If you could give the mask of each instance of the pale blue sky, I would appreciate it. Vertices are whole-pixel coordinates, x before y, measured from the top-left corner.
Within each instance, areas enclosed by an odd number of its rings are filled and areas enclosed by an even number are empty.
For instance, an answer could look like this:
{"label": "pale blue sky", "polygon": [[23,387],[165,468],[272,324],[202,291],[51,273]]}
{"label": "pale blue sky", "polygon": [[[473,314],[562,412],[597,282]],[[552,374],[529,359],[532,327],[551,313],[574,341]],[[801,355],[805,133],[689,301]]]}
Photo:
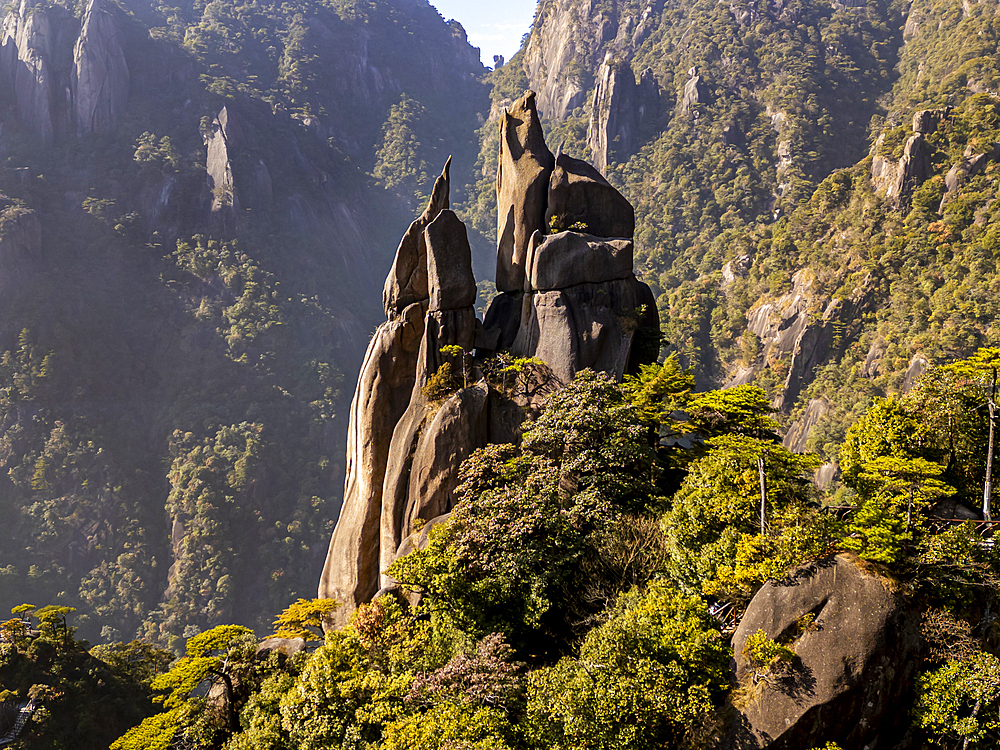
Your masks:
{"label": "pale blue sky", "polygon": [[508,61],[519,49],[521,37],[529,31],[536,5],[536,0],[429,0],[445,19],[457,19],[466,30],[472,45],[481,48],[482,62],[492,68],[494,55],[501,54]]}

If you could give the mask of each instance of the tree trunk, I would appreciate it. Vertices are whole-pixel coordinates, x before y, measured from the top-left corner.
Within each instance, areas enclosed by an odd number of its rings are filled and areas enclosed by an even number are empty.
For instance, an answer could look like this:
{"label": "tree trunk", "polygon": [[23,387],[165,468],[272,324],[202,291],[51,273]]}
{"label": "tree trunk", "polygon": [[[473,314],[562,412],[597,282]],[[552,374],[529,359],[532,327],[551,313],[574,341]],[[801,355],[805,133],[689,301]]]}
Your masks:
{"label": "tree trunk", "polygon": [[[976,718],[981,707],[981,701],[977,700],[972,713],[972,718],[975,719]],[[968,736],[966,736],[963,743],[963,750],[967,750],[970,743],[971,738]]]}
{"label": "tree trunk", "polygon": [[762,455],[757,460],[758,464],[760,485],[760,492],[761,496],[760,503],[760,533],[763,537],[767,532],[767,516],[766,511],[767,485],[765,469],[765,463]]}
{"label": "tree trunk", "polygon": [[989,412],[989,433],[986,472],[984,488],[982,512],[985,521],[991,521],[992,471],[996,417],[996,394],[997,370],[995,366],[992,370],[992,378],[990,396],[988,404]]}
{"label": "tree trunk", "polygon": [[234,703],[234,688],[231,676],[223,671],[214,671],[222,679],[225,686],[226,696],[226,705],[228,730],[231,734],[235,734],[239,729],[238,720]]}
{"label": "tree trunk", "polygon": [[909,496],[907,516],[906,527],[907,532],[911,525],[912,516],[913,498],[913,487],[912,482],[909,489]]}

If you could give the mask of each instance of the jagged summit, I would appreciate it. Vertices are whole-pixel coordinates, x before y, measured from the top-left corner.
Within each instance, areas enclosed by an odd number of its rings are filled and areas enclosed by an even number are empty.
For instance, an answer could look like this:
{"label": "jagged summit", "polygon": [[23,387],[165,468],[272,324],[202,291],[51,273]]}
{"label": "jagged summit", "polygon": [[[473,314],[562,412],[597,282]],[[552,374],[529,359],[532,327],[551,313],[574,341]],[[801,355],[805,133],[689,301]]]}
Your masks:
{"label": "jagged summit", "polygon": [[[545,143],[532,92],[528,92],[503,113],[497,187],[500,222],[497,255],[497,295],[482,322],[475,317],[475,285],[467,231],[449,207],[449,158],[426,208],[405,233],[386,283],[383,298],[387,319],[374,334],[366,355],[351,408],[344,504],[332,537],[318,595],[342,601],[335,623],[343,624],[356,607],[393,582],[384,573],[397,557],[425,544],[428,530],[452,510],[460,463],[481,446],[518,440],[520,422],[538,407],[537,399],[510,393],[485,379],[483,361],[500,351],[545,362],[543,394],[568,381],[581,369],[592,368],[619,376],[654,358],[659,328],[653,295],[632,271],[634,215],[631,205],[591,166],[563,154],[555,158]],[[453,386],[441,394],[428,387],[433,378],[439,387],[444,367],[454,367]],[[444,353],[444,347],[460,347],[461,357]]]}

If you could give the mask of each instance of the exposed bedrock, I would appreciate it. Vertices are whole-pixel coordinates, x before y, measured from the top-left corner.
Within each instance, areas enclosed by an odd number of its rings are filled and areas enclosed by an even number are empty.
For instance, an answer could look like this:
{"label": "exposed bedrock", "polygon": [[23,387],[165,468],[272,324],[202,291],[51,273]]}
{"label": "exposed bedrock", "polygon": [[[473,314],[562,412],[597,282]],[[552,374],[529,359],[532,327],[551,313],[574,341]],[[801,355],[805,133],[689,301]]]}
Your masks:
{"label": "exposed bedrock", "polygon": [[537,231],[545,231],[545,216],[550,177],[555,167],[555,160],[545,143],[533,92],[528,92],[501,115],[500,128],[500,150],[497,177],[498,244],[496,285],[500,292],[516,292],[523,288],[525,260],[531,236]]}
{"label": "exposed bedrock", "polygon": [[51,144],[56,137],[66,133],[84,134],[111,131],[117,126],[127,101],[130,83],[129,72],[120,40],[121,29],[117,10],[104,0],[91,0],[81,21],[63,6],[22,0],[18,10],[9,12],[3,22],[3,37],[0,46],[0,80],[12,99],[17,119],[45,144]]}
{"label": "exposed bedrock", "polygon": [[369,600],[379,588],[379,530],[382,490],[393,430],[409,405],[419,347],[423,334],[425,307],[423,303],[414,303],[378,328],[365,356],[351,408],[348,431],[345,493],[339,520],[332,536],[319,590],[320,597],[336,599],[344,604],[334,615],[349,614],[356,606]]}
{"label": "exposed bedrock", "polygon": [[621,161],[635,153],[659,114],[661,96],[658,84],[652,70],[648,68],[641,72],[638,83],[632,71],[627,65],[616,64],[611,60],[606,58],[598,70],[595,82],[594,99],[587,135],[587,141],[597,169],[604,170],[613,161]]}
{"label": "exposed bedrock", "polygon": [[84,15],[81,32],[74,49],[74,62],[71,81],[77,130],[79,134],[109,132],[116,127],[127,102],[129,91],[129,71],[120,41],[119,23],[104,0],[91,0]]}
{"label": "exposed bedrock", "polygon": [[36,133],[42,142],[48,144],[52,142],[57,132],[63,130],[69,115],[64,96],[59,96],[69,82],[69,64],[60,65],[62,51],[70,49],[79,31],[79,23],[67,9],[57,5],[38,7],[28,0],[22,0],[19,9],[8,13],[4,20],[2,46],[0,50],[0,74],[8,91],[13,94],[16,115],[21,124]]}
{"label": "exposed bedrock", "polygon": [[[904,699],[919,660],[919,617],[907,611],[902,598],[888,581],[863,567],[864,563],[851,554],[843,554],[801,567],[791,573],[787,581],[768,583],[755,595],[733,639],[737,682],[752,682],[752,672],[742,652],[749,636],[761,629],[768,637],[786,642],[797,656],[783,675],[767,677],[756,686],[759,693],[738,714],[727,747],[775,750],[797,750],[835,742],[846,750],[860,750],[866,747],[890,747],[908,716],[897,707],[907,705]],[[813,615],[813,623],[803,626],[803,616]]]}
{"label": "exposed bedrock", "polygon": [[414,302],[429,298],[424,230],[442,211],[450,207],[449,184],[451,159],[449,158],[442,173],[435,182],[429,203],[423,214],[412,223],[401,240],[383,290],[383,305],[387,316],[400,311]]}
{"label": "exposed bedrock", "polygon": [[[385,285],[383,299],[388,320],[376,333],[365,361],[352,407],[344,505],[333,538],[318,594],[342,602],[329,624],[344,625],[357,605],[396,585],[387,572],[398,557],[427,544],[427,528],[446,519],[455,504],[460,464],[476,450],[491,443],[518,442],[524,418],[539,412],[547,395],[587,367],[621,376],[656,358],[660,328],[652,292],[632,273],[634,213],[627,201],[592,167],[567,156],[553,157],[544,142],[532,92],[528,92],[502,116],[497,191],[501,229],[497,252],[497,295],[481,323],[475,313],[476,286],[466,227],[448,207],[448,166],[436,184],[427,209],[404,234]],[[542,360],[515,389],[485,381],[482,360],[499,351]],[[548,220],[586,226],[590,234],[573,231],[546,234]]]}
{"label": "exposed bedrock", "polygon": [[635,230],[635,214],[632,205],[594,167],[580,160],[561,154],[556,159],[555,168],[550,177],[544,226],[547,230],[568,229],[580,224],[582,230],[599,237],[611,237],[632,238]]}

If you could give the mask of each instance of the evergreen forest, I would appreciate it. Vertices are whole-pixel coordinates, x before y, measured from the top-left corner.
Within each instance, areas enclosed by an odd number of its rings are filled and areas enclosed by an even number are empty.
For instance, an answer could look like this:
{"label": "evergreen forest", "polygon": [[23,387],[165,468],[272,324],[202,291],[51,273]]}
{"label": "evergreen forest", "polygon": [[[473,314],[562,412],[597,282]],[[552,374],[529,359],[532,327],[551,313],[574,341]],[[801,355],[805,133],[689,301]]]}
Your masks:
{"label": "evergreen forest", "polygon": [[[332,750],[632,750],[678,748],[977,750],[1000,744],[1000,551],[994,546],[997,392],[1000,351],[1000,2],[989,0],[541,0],[516,56],[487,69],[458,22],[444,18],[425,0],[184,0],[176,6],[133,0],[26,0],[5,6],[0,85],[0,611],[0,737],[30,715],[7,744],[16,750]],[[462,462],[451,517],[385,572],[398,586],[358,608],[344,628],[329,627],[342,602],[315,597],[329,541],[341,510],[353,389],[371,333],[383,322],[382,287],[400,237],[431,198],[436,175],[451,156],[451,207],[468,228],[480,318],[496,291],[498,121],[530,88],[551,150],[592,162],[635,208],[635,275],[653,290],[662,334],[657,361],[619,379],[586,369],[542,400],[514,443],[486,446]],[[859,614],[840,636],[852,688],[828,697],[813,655],[851,606]],[[493,391],[525,399],[542,361],[475,360]],[[816,606],[792,602],[797,585],[829,575],[842,582]],[[437,410],[460,386],[447,371],[425,395]],[[795,725],[771,745],[759,726]]]}

